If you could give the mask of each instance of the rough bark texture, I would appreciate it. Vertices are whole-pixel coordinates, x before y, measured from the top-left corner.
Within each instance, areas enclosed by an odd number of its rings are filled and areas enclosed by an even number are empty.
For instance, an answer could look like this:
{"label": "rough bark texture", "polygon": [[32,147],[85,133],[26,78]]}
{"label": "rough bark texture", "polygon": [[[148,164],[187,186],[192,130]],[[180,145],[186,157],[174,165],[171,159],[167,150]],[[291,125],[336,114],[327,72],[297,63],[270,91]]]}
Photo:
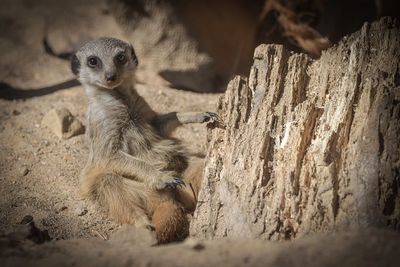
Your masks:
{"label": "rough bark texture", "polygon": [[199,195],[199,203],[191,225],[191,235],[199,238],[242,237],[269,239],[289,239],[312,232],[359,227],[373,226],[400,229],[400,62],[400,30],[398,22],[387,17],[378,22],[364,25],[361,30],[346,38],[339,44],[323,53],[320,59],[315,61],[302,54],[291,54],[278,45],[261,45],[256,49],[249,79],[237,77],[230,82],[226,94],[221,98],[218,111],[226,124],[226,129],[212,129],[209,134],[210,141],[202,190]]}

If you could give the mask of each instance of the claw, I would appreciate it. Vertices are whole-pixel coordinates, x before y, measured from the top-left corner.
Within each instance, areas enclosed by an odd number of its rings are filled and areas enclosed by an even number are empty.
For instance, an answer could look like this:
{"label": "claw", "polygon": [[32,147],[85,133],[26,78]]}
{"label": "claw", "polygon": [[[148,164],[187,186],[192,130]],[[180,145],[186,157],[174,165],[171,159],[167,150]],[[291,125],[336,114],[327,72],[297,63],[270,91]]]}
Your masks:
{"label": "claw", "polygon": [[177,186],[184,187],[182,186],[186,186],[185,182],[182,180],[178,178],[175,178],[175,182],[177,183]]}
{"label": "claw", "polygon": [[218,115],[216,113],[212,112],[205,112],[205,115],[204,122],[209,122],[211,120],[218,120]]}
{"label": "claw", "polygon": [[145,225],[145,228],[150,231],[152,232],[155,231],[155,226],[152,224],[149,224]]}
{"label": "claw", "polygon": [[221,128],[225,128],[226,126],[223,121],[219,116],[217,113],[211,112],[205,112],[205,113],[207,117],[205,117],[204,122],[209,122],[207,125],[207,127],[212,128],[218,127]]}
{"label": "claw", "polygon": [[176,189],[178,187],[182,187],[187,185],[182,180],[178,178],[174,178],[174,181],[169,182],[165,182],[164,184],[164,188],[169,189]]}

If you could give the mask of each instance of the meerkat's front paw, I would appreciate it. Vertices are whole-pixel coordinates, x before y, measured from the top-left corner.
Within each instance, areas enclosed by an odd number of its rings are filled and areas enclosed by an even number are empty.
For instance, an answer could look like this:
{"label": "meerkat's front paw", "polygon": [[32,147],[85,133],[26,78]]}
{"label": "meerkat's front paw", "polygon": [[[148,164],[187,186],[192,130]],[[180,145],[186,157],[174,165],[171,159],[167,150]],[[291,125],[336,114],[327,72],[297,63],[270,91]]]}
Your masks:
{"label": "meerkat's front paw", "polygon": [[221,128],[225,128],[225,125],[223,121],[218,115],[218,114],[211,112],[205,112],[203,115],[203,123],[206,122],[207,122],[207,127],[212,128],[218,127]]}
{"label": "meerkat's front paw", "polygon": [[202,121],[203,123],[206,122],[218,121],[219,119],[218,114],[211,112],[206,112],[202,114],[203,116],[203,121]]}
{"label": "meerkat's front paw", "polygon": [[184,181],[179,178],[173,177],[171,177],[171,178],[160,181],[156,184],[156,188],[157,190],[170,189],[176,189],[177,187],[181,187],[186,186],[184,182]]}

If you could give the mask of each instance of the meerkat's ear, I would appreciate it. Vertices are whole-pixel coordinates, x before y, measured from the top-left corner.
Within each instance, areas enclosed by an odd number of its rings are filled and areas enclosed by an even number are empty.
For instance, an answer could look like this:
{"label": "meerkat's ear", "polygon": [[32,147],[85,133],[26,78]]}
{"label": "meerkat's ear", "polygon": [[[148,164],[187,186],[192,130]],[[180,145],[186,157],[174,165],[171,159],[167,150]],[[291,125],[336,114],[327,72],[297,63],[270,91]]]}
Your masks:
{"label": "meerkat's ear", "polygon": [[138,66],[138,59],[135,53],[134,49],[132,45],[130,45],[130,49],[131,59],[136,66]]}
{"label": "meerkat's ear", "polygon": [[77,54],[73,54],[70,61],[70,65],[72,73],[77,76],[79,74],[79,70],[81,65],[79,60],[77,56],[75,55]]}

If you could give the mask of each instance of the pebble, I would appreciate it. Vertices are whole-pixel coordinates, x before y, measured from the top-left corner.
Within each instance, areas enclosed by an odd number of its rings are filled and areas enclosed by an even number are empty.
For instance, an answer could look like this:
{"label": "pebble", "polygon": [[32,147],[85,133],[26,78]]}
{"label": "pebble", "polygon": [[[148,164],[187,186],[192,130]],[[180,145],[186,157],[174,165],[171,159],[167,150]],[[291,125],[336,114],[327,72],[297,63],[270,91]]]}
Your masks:
{"label": "pebble", "polygon": [[87,214],[88,212],[87,208],[85,207],[77,207],[75,210],[75,214],[78,216],[83,216]]}
{"label": "pebble", "polygon": [[129,243],[132,245],[136,244],[140,244],[142,246],[153,246],[158,243],[157,242],[155,231],[149,231],[147,228],[143,227],[136,227],[132,225],[122,225],[121,227],[112,234],[110,238],[111,242],[118,242]]}
{"label": "pebble", "polygon": [[57,208],[56,209],[55,213],[57,214],[64,211],[68,209],[68,207],[66,206],[62,206]]}
{"label": "pebble", "polygon": [[27,215],[25,216],[24,216],[20,223],[21,224],[29,224],[29,223],[33,222],[33,216],[31,215]]}
{"label": "pebble", "polygon": [[199,251],[205,249],[205,245],[199,240],[198,240],[191,238],[187,238],[184,243],[186,247],[187,247],[194,250]]}
{"label": "pebble", "polygon": [[23,167],[21,170],[22,177],[23,176],[25,176],[29,173],[29,169],[27,167]]}
{"label": "pebble", "polygon": [[60,211],[64,211],[65,210],[69,208],[66,206],[62,206],[60,209]]}
{"label": "pebble", "polygon": [[41,123],[43,127],[47,127],[52,130],[55,135],[61,139],[68,139],[74,136],[79,135],[84,133],[85,129],[83,125],[80,120],[73,116],[68,109],[64,108],[60,108],[56,109],[51,109],[43,118]]}

